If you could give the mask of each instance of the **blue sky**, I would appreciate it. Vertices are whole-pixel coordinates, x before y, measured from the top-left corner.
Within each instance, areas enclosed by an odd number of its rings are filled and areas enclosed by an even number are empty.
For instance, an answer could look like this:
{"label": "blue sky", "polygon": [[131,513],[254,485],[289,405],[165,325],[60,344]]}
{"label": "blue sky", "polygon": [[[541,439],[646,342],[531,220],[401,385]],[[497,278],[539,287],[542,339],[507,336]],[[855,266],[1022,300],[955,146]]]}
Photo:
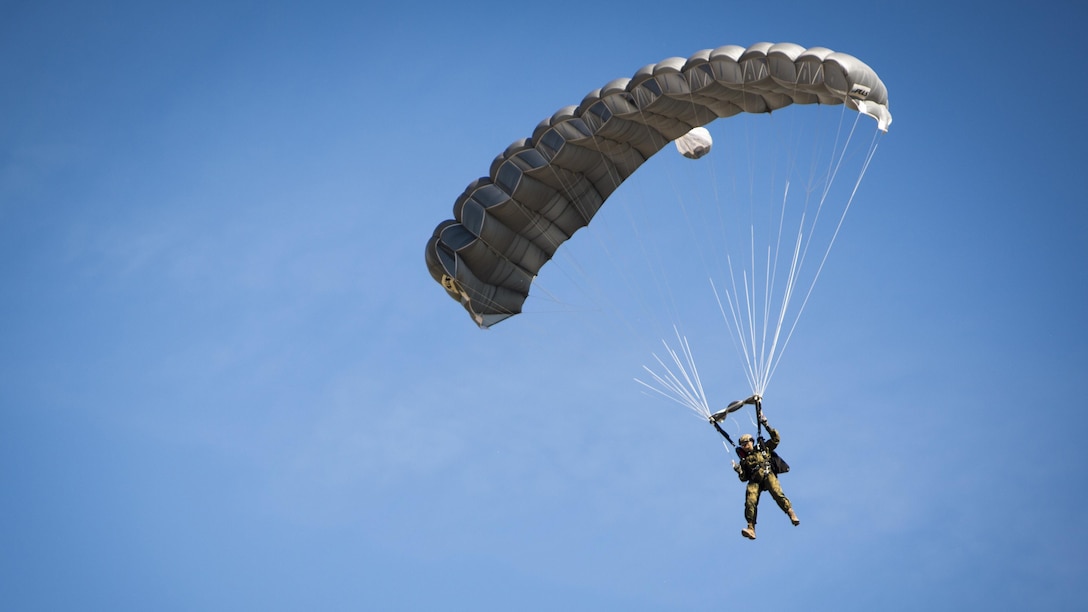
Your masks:
{"label": "blue sky", "polygon": [[[6,3],[0,10],[0,433],[0,603],[17,610],[359,610],[721,610],[770,598],[778,609],[1075,609],[1086,568],[1084,411],[1079,379],[1087,363],[1083,116],[1079,41],[1086,10],[1072,3],[876,3],[852,11],[817,3],[587,3],[446,5],[406,2],[375,8],[356,3],[67,3]],[[492,158],[557,109],[648,63],[706,48],[764,41],[829,47],[862,58],[884,78],[895,118],[766,398],[793,470],[782,480],[803,521],[794,529],[765,497],[758,541],[741,539],[743,492],[712,429],[633,382],[661,339],[611,327],[608,312],[535,312],[481,332],[426,274],[422,246],[468,182],[486,173]],[[700,367],[714,405],[745,396],[748,388],[732,353],[704,343]],[[598,276],[604,294],[626,295]]]}

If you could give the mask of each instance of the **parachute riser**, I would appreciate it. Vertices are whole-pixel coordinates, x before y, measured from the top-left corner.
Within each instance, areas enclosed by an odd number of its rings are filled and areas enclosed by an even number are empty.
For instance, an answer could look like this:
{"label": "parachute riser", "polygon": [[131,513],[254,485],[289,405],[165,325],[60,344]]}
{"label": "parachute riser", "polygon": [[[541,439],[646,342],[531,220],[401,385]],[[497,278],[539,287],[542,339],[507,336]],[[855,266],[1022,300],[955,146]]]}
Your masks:
{"label": "parachute riser", "polygon": [[753,396],[755,399],[755,408],[757,420],[757,443],[762,447],[764,440],[762,430],[762,423],[763,419],[761,402],[761,398],[758,396]]}
{"label": "parachute riser", "polygon": [[[761,396],[754,395],[744,400],[738,400],[731,403],[725,408],[712,414],[709,419],[711,423],[717,430],[729,443],[736,450],[737,446],[726,431],[720,426],[720,422],[730,414],[737,411],[747,405],[756,405],[757,425],[759,425],[762,419]],[[761,426],[758,430],[758,435],[757,440],[761,446],[763,442]]]}

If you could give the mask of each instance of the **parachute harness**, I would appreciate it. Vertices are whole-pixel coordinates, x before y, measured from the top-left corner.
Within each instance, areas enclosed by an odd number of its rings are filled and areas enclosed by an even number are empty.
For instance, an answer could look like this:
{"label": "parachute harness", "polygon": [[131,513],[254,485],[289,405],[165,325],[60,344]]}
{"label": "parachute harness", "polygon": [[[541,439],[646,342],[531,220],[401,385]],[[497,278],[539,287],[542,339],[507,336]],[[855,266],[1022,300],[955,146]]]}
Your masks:
{"label": "parachute harness", "polygon": [[710,422],[732,447],[735,453],[743,459],[740,450],[729,435],[719,424],[727,415],[741,408],[745,405],[751,404],[755,406],[757,421],[757,434],[754,452],[766,452],[766,460],[762,461],[758,469],[758,474],[761,479],[771,474],[777,474],[789,472],[789,465],[773,450],[768,450],[766,446],[762,428],[763,420],[761,395],[754,395],[745,400],[733,402],[726,408],[713,414],[709,418]]}

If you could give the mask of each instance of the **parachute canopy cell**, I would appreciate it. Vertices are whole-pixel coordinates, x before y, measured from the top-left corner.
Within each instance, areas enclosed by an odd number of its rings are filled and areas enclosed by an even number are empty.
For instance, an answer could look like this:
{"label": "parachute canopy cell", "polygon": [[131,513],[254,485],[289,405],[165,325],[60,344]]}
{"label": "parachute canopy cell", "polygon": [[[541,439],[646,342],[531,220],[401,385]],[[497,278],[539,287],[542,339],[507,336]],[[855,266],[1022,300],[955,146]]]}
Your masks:
{"label": "parachute canopy cell", "polygon": [[426,246],[425,260],[430,274],[484,329],[520,312],[536,275],[564,241],[589,223],[610,195],[646,160],[674,140],[682,154],[693,131],[717,119],[745,113],[767,113],[794,104],[844,105],[874,118],[883,132],[892,122],[885,85],[869,66],[852,56],[821,47],[806,48],[792,43],[759,43],[746,48],[732,45],[698,52],[687,58],[670,58],[638,70],[632,77],[617,79],[586,95],[579,105],[562,108],[538,125],[529,138],[516,141],[493,161],[488,175],[471,182],[454,203],[453,218],[438,224]]}

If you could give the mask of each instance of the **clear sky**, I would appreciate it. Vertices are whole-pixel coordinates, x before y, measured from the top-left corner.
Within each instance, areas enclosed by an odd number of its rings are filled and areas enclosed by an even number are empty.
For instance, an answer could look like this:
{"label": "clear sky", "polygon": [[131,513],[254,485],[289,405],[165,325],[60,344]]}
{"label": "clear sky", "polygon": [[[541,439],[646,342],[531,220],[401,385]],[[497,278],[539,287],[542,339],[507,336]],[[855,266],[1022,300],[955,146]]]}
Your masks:
{"label": "clear sky", "polygon": [[[1085,180],[1084,6],[1074,2],[746,2],[361,3],[357,2],[42,2],[0,5],[0,607],[17,610],[725,610],[742,606],[839,610],[1076,609],[1088,571],[1084,375],[1088,363]],[[765,495],[757,541],[741,539],[743,490],[713,429],[633,382],[661,340],[609,328],[607,312],[530,312],[481,332],[426,274],[422,246],[458,196],[507,145],[588,91],[658,60],[706,48],[764,41],[828,47],[863,58],[886,82],[894,118],[764,404],[793,470],[781,479],[803,522],[794,528]],[[734,353],[696,337],[702,373],[716,407],[749,392]]]}

